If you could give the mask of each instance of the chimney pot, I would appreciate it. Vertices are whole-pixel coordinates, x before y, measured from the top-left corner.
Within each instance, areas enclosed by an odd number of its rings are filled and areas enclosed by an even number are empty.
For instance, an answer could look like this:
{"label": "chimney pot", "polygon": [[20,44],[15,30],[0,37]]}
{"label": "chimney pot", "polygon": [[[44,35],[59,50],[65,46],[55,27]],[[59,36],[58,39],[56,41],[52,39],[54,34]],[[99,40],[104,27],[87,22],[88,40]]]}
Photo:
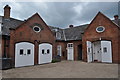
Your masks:
{"label": "chimney pot", "polygon": [[119,16],[118,15],[114,15],[114,20],[118,20],[119,18]]}
{"label": "chimney pot", "polygon": [[73,26],[74,25],[69,25],[69,28],[72,28]]}
{"label": "chimney pot", "polygon": [[4,8],[4,17],[5,19],[9,19],[10,17],[10,11],[11,7],[8,5],[7,4]]}

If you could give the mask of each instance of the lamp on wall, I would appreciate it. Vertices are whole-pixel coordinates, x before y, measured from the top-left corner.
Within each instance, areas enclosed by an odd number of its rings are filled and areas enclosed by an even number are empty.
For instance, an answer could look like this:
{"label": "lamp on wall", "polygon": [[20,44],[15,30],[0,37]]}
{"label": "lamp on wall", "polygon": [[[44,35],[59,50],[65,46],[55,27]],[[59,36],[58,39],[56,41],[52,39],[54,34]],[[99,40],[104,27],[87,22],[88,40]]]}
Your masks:
{"label": "lamp on wall", "polygon": [[39,45],[40,43],[40,41],[38,40],[34,40],[34,44],[36,41]]}

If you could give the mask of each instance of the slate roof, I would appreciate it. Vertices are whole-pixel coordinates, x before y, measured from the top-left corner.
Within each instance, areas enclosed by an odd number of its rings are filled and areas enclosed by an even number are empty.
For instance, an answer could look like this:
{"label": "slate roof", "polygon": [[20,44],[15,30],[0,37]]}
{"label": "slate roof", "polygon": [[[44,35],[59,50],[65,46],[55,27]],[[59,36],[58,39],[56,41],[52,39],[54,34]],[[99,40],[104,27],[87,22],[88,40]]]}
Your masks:
{"label": "slate roof", "polygon": [[[57,27],[49,26],[49,27],[54,34],[55,35],[57,34],[55,33],[60,33],[61,34],[61,38],[59,39],[56,38],[56,40],[61,41],[65,41],[78,40],[82,40],[82,35],[87,27],[88,27],[88,24],[84,24],[86,25],[82,25],[69,28],[62,29]],[[25,21],[18,20],[13,18],[7,19],[2,18],[2,26],[3,24],[2,29],[2,35],[8,35],[9,37],[10,33],[10,29],[9,31],[10,28],[14,29],[18,27],[18,26],[24,22]],[[119,28],[120,26],[120,19],[118,20],[112,20],[112,22],[118,25]]]}
{"label": "slate roof", "polygon": [[64,29],[65,33],[66,41],[75,40],[82,40],[82,34],[83,34],[85,29],[87,28],[88,24],[84,25],[82,25],[74,27]]}
{"label": "slate roof", "polygon": [[64,41],[79,40],[82,40],[82,34],[83,34],[85,29],[87,28],[88,24],[84,25],[82,25],[74,27],[63,29],[62,29],[55,27],[49,26],[50,28],[54,33],[54,34],[58,32],[61,34],[61,39],[56,39],[60,41],[61,41],[65,40]]}
{"label": "slate roof", "polygon": [[55,33],[60,33],[61,35],[61,39],[56,39],[59,40],[64,41],[65,40],[64,29],[59,28],[57,27],[49,26],[49,27],[54,34],[55,35],[57,34]]}
{"label": "slate roof", "polygon": [[120,19],[116,20],[112,20],[112,22],[118,25],[119,28],[120,26]]}
{"label": "slate roof", "polygon": [[2,18],[2,26],[3,24],[2,29],[2,35],[10,35],[10,30],[8,29],[12,28],[13,28],[13,29],[17,27],[22,23],[25,21],[18,20],[13,18],[7,19]]}

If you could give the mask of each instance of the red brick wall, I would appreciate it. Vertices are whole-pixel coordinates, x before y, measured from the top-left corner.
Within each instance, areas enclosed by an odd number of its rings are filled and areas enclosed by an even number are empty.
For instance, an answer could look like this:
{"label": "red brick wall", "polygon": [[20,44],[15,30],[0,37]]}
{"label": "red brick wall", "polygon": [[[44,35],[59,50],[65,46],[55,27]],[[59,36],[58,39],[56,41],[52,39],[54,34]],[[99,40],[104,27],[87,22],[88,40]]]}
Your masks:
{"label": "red brick wall", "polygon": [[61,45],[62,51],[62,57],[61,55],[62,60],[67,60],[67,56],[66,52],[67,54],[66,46],[67,48],[66,42],[56,42],[56,56],[57,54],[57,46],[60,45]]}
{"label": "red brick wall", "polygon": [[[9,58],[9,44],[10,40],[5,40],[5,36],[2,36],[0,43],[2,44],[1,47],[1,51],[2,49],[1,54],[2,58],[3,57],[5,52],[7,58],[8,56]],[[6,41],[6,46],[5,44]]]}
{"label": "red brick wall", "polygon": [[[40,43],[45,43],[43,42],[48,43],[49,43],[53,45],[53,56],[54,54],[55,40],[55,38],[53,34],[49,28],[48,27],[39,16],[40,15],[36,14],[34,16],[21,25],[15,30],[11,30],[10,37],[10,56],[13,60],[13,65],[14,67],[15,52],[15,45],[16,43],[25,41],[26,42],[30,42],[34,44],[35,44],[35,55],[34,53],[35,59],[34,57],[35,64],[38,64],[38,47],[39,43],[35,42],[35,40],[40,41]],[[44,30],[42,30],[38,33],[37,33],[32,30],[34,29],[30,27],[35,23],[37,23],[42,25],[43,29]]]}
{"label": "red brick wall", "polygon": [[4,50],[4,40],[2,36],[2,42],[1,40],[2,46],[0,47],[2,47],[1,51],[2,49],[1,53],[3,58]]}
{"label": "red brick wall", "polygon": [[118,59],[120,64],[120,27],[119,29],[119,34],[118,32],[119,36],[119,45],[118,49],[119,53],[118,52],[119,56]]}
{"label": "red brick wall", "polygon": [[[86,41],[92,41],[90,42],[95,41],[96,41],[100,39],[101,38],[103,40],[110,40],[112,43],[112,55],[113,63],[117,63],[118,61],[118,52],[119,44],[118,46],[119,41],[118,36],[119,30],[117,26],[111,22],[108,18],[103,15],[104,14],[99,13],[88,27],[85,31],[82,41],[83,43],[82,42],[83,48],[83,52],[84,56],[83,54],[84,60],[85,61],[87,61],[87,46]],[[96,29],[98,26],[104,26],[106,28],[104,32],[102,33],[98,33],[97,34]]]}
{"label": "red brick wall", "polygon": [[[56,42],[56,46],[59,45],[63,46],[62,47],[62,54],[64,52],[65,53],[63,57],[62,55],[62,59],[64,60],[67,60],[67,44],[69,43],[73,43],[74,49],[74,60],[78,60],[78,45],[82,44],[82,41],[70,41],[68,42]],[[57,50],[56,48],[56,52],[57,54]]]}

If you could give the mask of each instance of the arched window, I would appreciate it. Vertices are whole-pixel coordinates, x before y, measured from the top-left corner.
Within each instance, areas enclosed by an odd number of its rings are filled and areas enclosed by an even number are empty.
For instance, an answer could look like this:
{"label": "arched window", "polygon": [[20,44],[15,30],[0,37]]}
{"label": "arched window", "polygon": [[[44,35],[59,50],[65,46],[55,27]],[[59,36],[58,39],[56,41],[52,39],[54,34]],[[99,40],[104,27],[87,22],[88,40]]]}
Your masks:
{"label": "arched window", "polygon": [[100,33],[103,32],[104,32],[105,28],[106,27],[100,26],[96,28],[96,31]]}
{"label": "arched window", "polygon": [[56,37],[57,39],[61,39],[61,35],[60,32],[56,32]]}
{"label": "arched window", "polygon": [[34,26],[33,29],[35,32],[40,32],[41,31],[40,27],[36,26]]}

